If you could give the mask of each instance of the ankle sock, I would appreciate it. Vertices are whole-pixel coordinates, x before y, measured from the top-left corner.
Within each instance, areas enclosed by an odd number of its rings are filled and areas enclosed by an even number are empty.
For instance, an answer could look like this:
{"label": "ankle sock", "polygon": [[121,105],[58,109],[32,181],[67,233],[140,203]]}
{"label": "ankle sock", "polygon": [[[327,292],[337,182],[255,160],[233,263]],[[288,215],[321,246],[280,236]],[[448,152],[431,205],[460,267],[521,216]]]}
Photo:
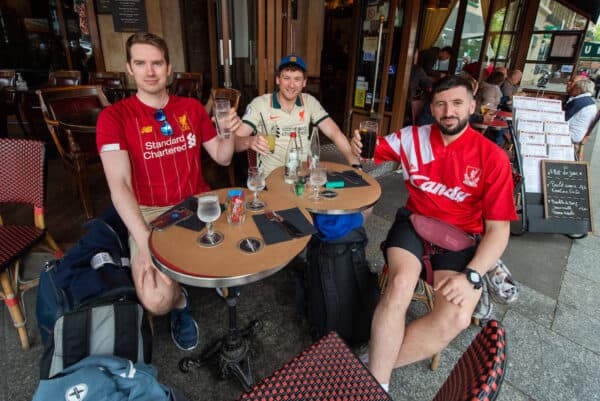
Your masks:
{"label": "ankle sock", "polygon": [[389,393],[389,383],[384,383],[380,384],[383,389],[384,389],[386,393]]}

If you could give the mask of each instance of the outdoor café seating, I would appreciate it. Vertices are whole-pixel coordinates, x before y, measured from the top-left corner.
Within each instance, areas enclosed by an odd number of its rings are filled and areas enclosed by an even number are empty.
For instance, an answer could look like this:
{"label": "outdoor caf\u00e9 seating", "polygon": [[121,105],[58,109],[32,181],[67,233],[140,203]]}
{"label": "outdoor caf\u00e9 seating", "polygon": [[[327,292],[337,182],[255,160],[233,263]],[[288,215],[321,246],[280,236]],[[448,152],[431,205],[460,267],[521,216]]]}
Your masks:
{"label": "outdoor caf\u00e9 seating", "polygon": [[57,88],[46,88],[37,91],[46,125],[62,159],[65,168],[71,176],[74,188],[82,203],[87,219],[94,218],[93,207],[89,192],[87,177],[90,172],[102,172],[102,167],[95,143],[95,129],[96,121],[101,110],[110,104],[99,85],[91,86],[77,86]]}
{"label": "outdoor caf\u00e9 seating", "polygon": [[127,97],[127,80],[125,72],[119,72],[108,71],[104,72],[89,72],[88,83],[90,85],[101,85],[103,91],[110,103],[114,103]]}
{"label": "outdoor caf\u00e9 seating", "polygon": [[81,72],[77,70],[58,70],[54,71],[50,71],[49,73],[47,86],[51,87],[74,86],[81,85],[82,81]]}

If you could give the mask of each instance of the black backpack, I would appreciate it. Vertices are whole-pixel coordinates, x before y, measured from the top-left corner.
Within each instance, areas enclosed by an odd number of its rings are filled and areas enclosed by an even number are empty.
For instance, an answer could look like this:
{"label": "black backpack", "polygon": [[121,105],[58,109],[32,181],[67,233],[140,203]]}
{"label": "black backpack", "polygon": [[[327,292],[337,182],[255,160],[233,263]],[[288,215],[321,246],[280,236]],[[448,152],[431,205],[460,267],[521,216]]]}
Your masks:
{"label": "black backpack", "polygon": [[336,331],[348,344],[358,344],[369,340],[372,317],[379,298],[379,293],[376,274],[371,272],[366,258],[365,249],[368,241],[364,228],[360,227],[351,231],[343,238],[330,242],[324,242],[317,235],[313,236],[308,245],[307,255],[308,263],[306,274],[306,306],[309,323],[311,327],[311,334],[314,339],[319,338],[331,331]]}
{"label": "black backpack", "polygon": [[44,351],[40,363],[40,379],[50,378],[89,355],[114,355],[137,362],[150,363],[152,340],[148,320],[143,308],[138,301],[129,266],[129,251],[127,245],[127,230],[114,208],[110,208],[103,216],[86,223],[87,233],[61,259],[48,262],[42,269],[37,296],[36,315]]}

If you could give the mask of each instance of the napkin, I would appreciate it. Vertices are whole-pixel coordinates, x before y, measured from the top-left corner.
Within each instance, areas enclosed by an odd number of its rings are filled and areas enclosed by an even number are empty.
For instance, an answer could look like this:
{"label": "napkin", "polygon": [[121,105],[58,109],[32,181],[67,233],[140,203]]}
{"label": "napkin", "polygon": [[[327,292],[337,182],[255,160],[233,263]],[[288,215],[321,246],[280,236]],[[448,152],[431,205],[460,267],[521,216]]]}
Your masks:
{"label": "napkin", "polygon": [[[273,221],[269,221],[264,214],[252,215],[252,217],[260,232],[263,239],[267,245],[273,244],[293,239],[293,237],[289,235],[287,231],[280,223]],[[298,208],[291,208],[291,209],[275,211],[286,220],[293,224],[301,231],[303,235],[311,235],[317,233],[317,231],[314,227]]]}
{"label": "napkin", "polygon": [[344,181],[344,188],[360,187],[365,186],[369,186],[368,182],[365,181],[361,175],[352,170],[345,170],[347,171],[335,172],[328,172],[327,177],[327,181]]}
{"label": "napkin", "polygon": [[[178,226],[198,232],[204,228],[206,224],[198,219],[196,212],[197,208],[197,199],[195,196],[191,196],[164,212],[163,214],[168,214],[182,206],[194,212],[194,214],[188,218],[184,220],[175,224]],[[225,208],[223,204],[221,204],[221,211],[223,212]]]}

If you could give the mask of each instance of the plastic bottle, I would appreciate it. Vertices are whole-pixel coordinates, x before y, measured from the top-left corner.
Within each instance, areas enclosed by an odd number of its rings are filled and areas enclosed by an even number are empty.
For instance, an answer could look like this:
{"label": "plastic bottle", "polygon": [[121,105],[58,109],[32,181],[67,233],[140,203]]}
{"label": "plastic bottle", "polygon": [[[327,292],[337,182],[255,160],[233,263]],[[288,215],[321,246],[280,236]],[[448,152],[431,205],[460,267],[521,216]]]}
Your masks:
{"label": "plastic bottle", "polygon": [[290,133],[290,140],[287,148],[285,162],[284,181],[289,184],[294,184],[296,181],[298,176],[298,172],[300,165],[300,151],[297,140],[297,136],[295,132]]}
{"label": "plastic bottle", "polygon": [[245,209],[244,194],[242,190],[229,190],[228,197],[225,202],[226,212],[226,218],[228,223],[236,225],[244,222],[245,218]]}

